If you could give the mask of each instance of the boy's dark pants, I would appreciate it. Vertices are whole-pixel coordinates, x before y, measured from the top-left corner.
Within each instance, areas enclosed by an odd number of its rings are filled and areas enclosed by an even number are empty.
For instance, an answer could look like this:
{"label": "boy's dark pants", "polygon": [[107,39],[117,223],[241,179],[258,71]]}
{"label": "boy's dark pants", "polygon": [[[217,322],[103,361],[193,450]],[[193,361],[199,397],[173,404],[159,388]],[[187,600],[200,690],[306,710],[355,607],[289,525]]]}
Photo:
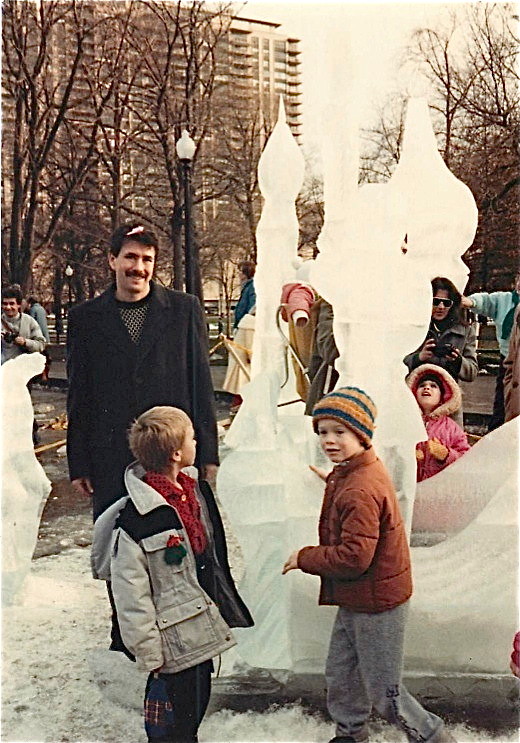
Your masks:
{"label": "boy's dark pants", "polygon": [[[209,702],[211,687],[211,675],[213,668],[212,660],[207,660],[197,665],[179,672],[171,674],[160,674],[160,678],[165,680],[168,697],[173,708],[174,723],[171,727],[169,734],[163,737],[148,737],[149,743],[196,743],[198,739],[198,729],[206,711]],[[153,674],[149,674],[145,692],[146,699]]]}
{"label": "boy's dark pants", "polygon": [[440,718],[424,709],[402,684],[403,643],[407,609],[407,603],[392,609],[378,613],[366,613],[354,612],[340,606],[332,632],[326,668],[328,710],[336,725],[336,737],[350,737],[360,743],[368,742],[367,722],[373,706],[382,717],[405,732],[408,741],[435,741],[441,733],[444,724]]}

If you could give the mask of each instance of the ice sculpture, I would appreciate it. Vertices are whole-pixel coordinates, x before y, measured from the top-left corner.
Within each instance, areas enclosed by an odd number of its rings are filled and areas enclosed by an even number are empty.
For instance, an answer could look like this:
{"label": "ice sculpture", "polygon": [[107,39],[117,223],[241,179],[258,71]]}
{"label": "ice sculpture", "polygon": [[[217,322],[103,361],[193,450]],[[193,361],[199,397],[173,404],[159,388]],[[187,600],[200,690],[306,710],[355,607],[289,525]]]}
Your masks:
{"label": "ice sculpture", "polygon": [[[240,654],[249,664],[281,669],[293,668],[299,657],[309,655],[308,645],[314,646],[314,631],[303,620],[315,599],[314,592],[305,591],[305,580],[297,590],[289,590],[280,569],[290,549],[315,538],[315,512],[321,498],[322,488],[318,480],[308,469],[308,462],[314,459],[313,441],[303,414],[303,402],[292,402],[297,398],[293,377],[281,388],[285,379],[284,344],[275,323],[282,285],[293,276],[298,234],[295,200],[303,180],[303,157],[285,121],[285,116],[281,105],[279,119],[262,155],[259,168],[260,184],[265,203],[258,229],[258,260],[255,278],[257,306],[251,382],[242,389],[243,403],[226,438],[226,444],[233,449],[224,459],[218,475],[218,493],[241,545],[247,568],[241,591],[247,603],[254,607],[256,627],[250,632],[238,632],[241,638]],[[292,647],[292,636],[297,638],[297,646]]]}
{"label": "ice sculpture", "polygon": [[[434,673],[440,671],[507,673],[512,640],[518,628],[518,609],[516,595],[518,580],[518,469],[517,461],[519,423],[518,418],[493,431],[488,446],[480,448],[478,468],[468,454],[459,460],[464,466],[464,487],[475,492],[477,499],[485,486],[491,498],[483,510],[463,531],[433,547],[412,549],[415,588],[407,629],[406,664],[409,669],[427,669]],[[495,452],[500,452],[500,465]],[[484,484],[481,478],[486,472]]]}
{"label": "ice sculpture", "polygon": [[[431,316],[431,277],[443,273],[462,289],[467,272],[459,258],[475,234],[475,204],[467,188],[455,179],[440,162],[424,101],[411,103],[403,152],[403,166],[386,185],[357,186],[357,143],[355,107],[339,100],[328,105],[325,138],[325,224],[319,240],[320,255],[310,270],[310,282],[335,308],[334,332],[339,350],[340,384],[362,385],[374,398],[379,409],[375,445],[390,471],[399,492],[403,510],[410,522],[415,491],[415,443],[425,436],[417,405],[404,381],[403,356],[423,341]],[[279,405],[288,393],[279,391],[284,349],[273,329],[274,315],[296,243],[291,203],[271,194],[281,163],[291,162],[283,152],[289,138],[278,129],[273,147],[267,147],[261,162],[266,203],[262,217],[262,238],[259,242],[257,296],[262,312],[261,330],[255,340],[260,350],[251,383],[243,389],[244,403],[225,441],[233,449],[224,460],[218,478],[218,494],[242,547],[246,569],[241,589],[255,616],[256,628],[238,632],[240,656],[251,666],[307,673],[322,671],[334,609],[317,607],[318,579],[295,571],[282,579],[281,565],[293,548],[315,543],[323,486],[306,467],[319,457],[312,429],[301,404]],[[443,486],[428,493],[426,512],[432,507],[435,493],[444,505],[458,488],[465,496],[457,528],[461,529],[484,507],[487,514],[498,512],[499,528],[491,529],[478,549],[487,515],[469,524],[466,530],[436,547],[412,549],[417,600],[413,606],[407,667],[419,671],[434,668],[456,671],[477,668],[491,673],[504,671],[503,649],[513,633],[510,607],[499,620],[499,649],[470,653],[478,640],[470,629],[486,624],[489,637],[496,620],[481,604],[475,576],[502,571],[506,581],[514,583],[514,546],[517,535],[508,518],[501,521],[515,493],[514,468],[517,450],[511,448],[511,427],[506,425],[480,446],[474,456],[468,455],[433,479]],[[496,472],[492,459],[497,449],[508,464]],[[490,612],[499,611],[500,595],[489,600]],[[430,632],[438,644],[419,641]],[[434,591],[429,595],[429,574],[435,575]],[[473,467],[477,453],[484,469]],[[495,472],[483,481],[481,471]],[[296,197],[296,177],[290,195]],[[442,663],[438,646],[444,644]],[[402,251],[405,234],[407,251]]]}
{"label": "ice sculpture", "polygon": [[[432,477],[417,484],[413,515],[413,532],[427,532],[456,533],[468,526],[483,509],[507,479],[518,477],[518,463],[515,454],[518,450],[518,433],[517,422],[511,425],[503,426],[491,432],[482,438],[462,457]],[[511,455],[500,457],[500,465],[492,465],[494,453],[501,450],[502,445]]]}
{"label": "ice sculpture", "polygon": [[[460,277],[455,269],[460,262],[461,244],[466,250],[474,235],[477,223],[473,218],[476,206],[469,190],[446,169],[438,152],[425,100],[410,100],[398,173],[385,185],[368,185],[358,189],[358,156],[350,125],[347,132],[338,128],[337,117],[328,115],[325,126],[335,127],[324,138],[325,223],[318,242],[320,253],[311,271],[311,283],[334,307],[334,333],[340,356],[335,365],[340,375],[338,385],[362,386],[375,400],[378,408],[378,419],[374,442],[394,481],[404,518],[410,528],[415,487],[415,443],[425,437],[419,411],[404,384],[402,358],[424,340],[431,316],[430,279],[440,271],[460,285]],[[338,148],[351,154],[343,175],[338,177],[334,152]],[[427,242],[431,236],[434,246],[433,253],[439,255],[434,262]],[[454,219],[445,206],[449,202],[457,215]],[[424,191],[430,212],[422,208]],[[442,226],[443,240],[440,246],[437,236]],[[473,207],[468,209],[468,193]],[[407,251],[403,253],[405,235]]]}
{"label": "ice sculpture", "polygon": [[402,194],[407,212],[407,242],[411,263],[421,262],[420,274],[424,276],[423,268],[427,268],[427,277],[444,276],[450,278],[462,294],[467,282],[468,269],[461,259],[462,254],[471,246],[477,228],[478,212],[473,195],[468,187],[454,176],[445,164],[438,150],[434,133],[431,125],[427,102],[421,98],[413,98],[408,101],[404,137],[399,162],[389,183]]}
{"label": "ice sculpture", "polygon": [[46,499],[52,487],[34,453],[32,438],[33,409],[29,392],[26,385],[29,380],[43,371],[46,359],[38,353],[20,355],[1,366],[3,410],[2,488],[2,603],[6,605],[14,603],[30,567],[31,558],[35,547],[41,514]]}
{"label": "ice sculpture", "polygon": [[295,258],[299,227],[295,207],[295,201],[302,185],[304,173],[304,161],[303,156],[286,122],[282,96],[280,96],[278,121],[267,143],[259,163],[258,171],[260,191],[265,200],[256,233],[259,258],[255,276],[255,287],[257,296],[255,332],[252,357],[251,378],[255,377],[258,373],[277,368],[283,355],[283,342],[276,326],[276,309],[279,304],[282,286],[291,279],[293,272],[293,262]]}

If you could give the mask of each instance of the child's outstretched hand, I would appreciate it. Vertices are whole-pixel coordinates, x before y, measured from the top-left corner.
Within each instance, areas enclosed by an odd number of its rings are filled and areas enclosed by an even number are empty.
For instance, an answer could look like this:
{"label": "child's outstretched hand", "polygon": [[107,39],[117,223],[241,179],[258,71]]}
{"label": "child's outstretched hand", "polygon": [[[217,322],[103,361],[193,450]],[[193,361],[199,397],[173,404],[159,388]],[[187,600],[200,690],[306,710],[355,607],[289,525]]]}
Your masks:
{"label": "child's outstretched hand", "polygon": [[431,454],[439,461],[444,461],[447,457],[449,452],[447,447],[442,444],[437,438],[433,438],[428,440],[428,447]]}
{"label": "child's outstretched hand", "polygon": [[299,550],[295,550],[289,557],[286,561],[284,565],[282,570],[282,574],[285,574],[291,570],[298,569],[297,561]]}
{"label": "child's outstretched hand", "polygon": [[324,481],[327,479],[328,473],[323,469],[311,464],[309,467],[317,476]]}

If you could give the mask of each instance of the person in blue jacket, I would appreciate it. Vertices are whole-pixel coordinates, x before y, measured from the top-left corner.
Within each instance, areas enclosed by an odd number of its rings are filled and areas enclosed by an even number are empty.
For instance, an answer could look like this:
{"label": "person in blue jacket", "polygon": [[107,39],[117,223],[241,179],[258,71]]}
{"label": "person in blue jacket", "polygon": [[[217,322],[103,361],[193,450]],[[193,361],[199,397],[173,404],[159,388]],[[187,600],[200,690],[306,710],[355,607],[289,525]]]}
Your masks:
{"label": "person in blue jacket", "polygon": [[256,303],[256,296],[253,279],[255,272],[255,264],[251,261],[244,261],[238,265],[240,274],[241,290],[240,297],[236,305],[234,313],[234,322],[233,329],[236,330],[240,321],[245,314],[249,313]]}
{"label": "person in blue jacket", "polygon": [[503,382],[504,376],[504,360],[508,353],[509,347],[509,341],[512,329],[515,310],[519,302],[520,292],[520,271],[515,278],[514,289],[507,291],[499,291],[491,293],[483,292],[475,293],[462,298],[462,304],[476,313],[488,317],[494,321],[500,354],[500,361],[496,384],[492,416],[488,425],[488,431],[492,431],[504,423],[505,415]]}

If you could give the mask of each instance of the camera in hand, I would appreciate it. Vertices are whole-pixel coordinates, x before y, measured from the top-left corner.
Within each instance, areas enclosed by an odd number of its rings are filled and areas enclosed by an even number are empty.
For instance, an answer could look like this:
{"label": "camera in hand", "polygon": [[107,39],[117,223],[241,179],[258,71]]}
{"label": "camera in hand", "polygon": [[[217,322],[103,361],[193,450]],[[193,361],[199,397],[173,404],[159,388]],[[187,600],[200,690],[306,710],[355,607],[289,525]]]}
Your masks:
{"label": "camera in hand", "polygon": [[454,348],[452,344],[437,344],[431,349],[433,354],[439,357],[447,356],[452,353],[453,349]]}
{"label": "camera in hand", "polygon": [[17,336],[17,333],[7,331],[2,333],[2,337],[5,343],[13,343]]}

